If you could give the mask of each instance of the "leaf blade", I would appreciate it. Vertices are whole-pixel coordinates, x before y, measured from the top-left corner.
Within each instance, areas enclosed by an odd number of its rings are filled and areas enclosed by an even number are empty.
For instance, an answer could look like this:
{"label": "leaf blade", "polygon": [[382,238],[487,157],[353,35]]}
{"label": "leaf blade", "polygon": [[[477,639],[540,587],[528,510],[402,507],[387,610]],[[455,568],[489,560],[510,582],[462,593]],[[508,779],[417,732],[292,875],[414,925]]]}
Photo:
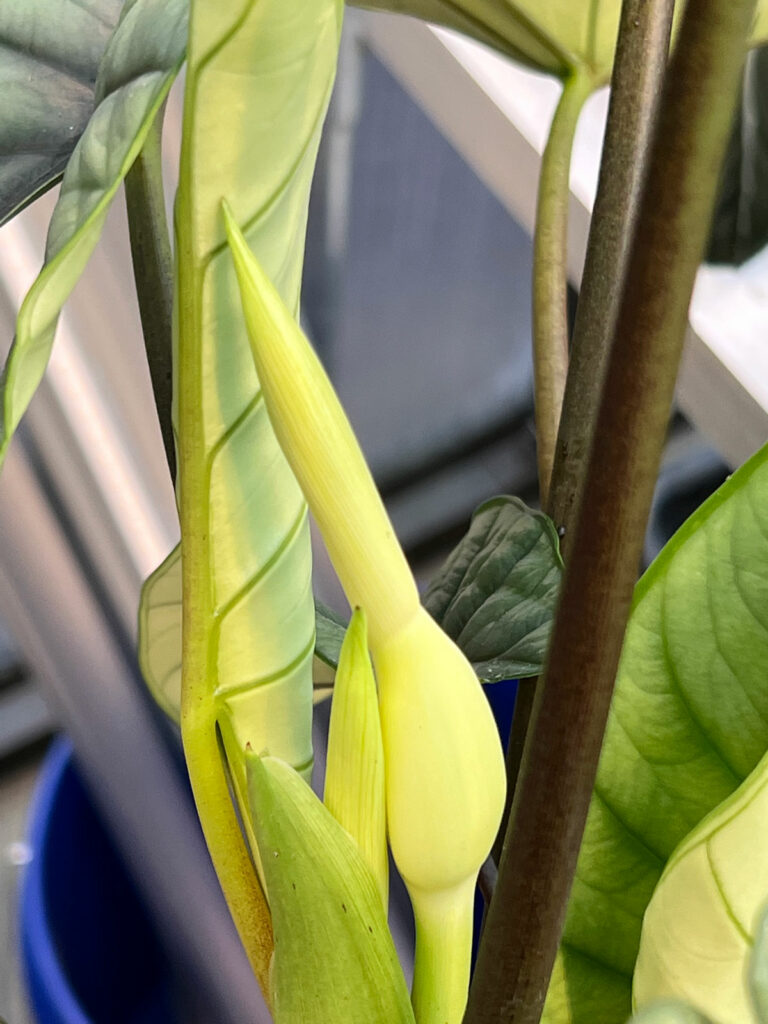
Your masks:
{"label": "leaf blade", "polygon": [[4,53],[0,65],[0,93],[4,97],[0,112],[0,224],[6,222],[60,179],[72,151],[94,110],[94,89],[99,64],[120,11],[120,0],[98,0],[87,5],[71,0],[28,0],[23,5],[10,3],[0,4],[0,45]]}
{"label": "leaf blade", "polygon": [[[182,582],[180,545],[176,546],[143,583],[139,605],[137,653],[142,676],[153,698],[170,719],[178,724],[180,720],[182,656]],[[333,687],[333,679],[345,628],[338,616],[320,602],[316,602],[316,652],[313,664],[314,702],[330,697]]]}
{"label": "leaf blade", "polygon": [[483,682],[535,676],[542,671],[562,572],[556,530],[547,516],[529,509],[517,498],[502,496],[483,503],[475,512],[468,532],[429,585],[423,599],[425,607],[466,654]]}
{"label": "leaf blade", "polygon": [[[44,266],[24,300],[17,321],[16,335],[2,377],[2,428],[0,432],[0,462],[4,456],[14,432],[47,367],[59,313],[80,276],[98,240],[112,199],[138,152],[182,62],[186,35],[186,0],[139,0],[128,6],[104,54],[102,69],[109,69],[115,59],[114,76],[124,84],[106,94],[92,116],[68,162],[60,194],[49,227]],[[149,52],[149,65],[143,43],[150,37],[157,43]]]}
{"label": "leaf blade", "polygon": [[[639,943],[642,917],[664,865],[682,839],[738,787],[768,749],[768,695],[763,684],[768,667],[768,637],[763,609],[768,599],[768,527],[764,510],[768,493],[768,448],[763,448],[735,473],[679,530],[637,585],[596,783],[565,926],[559,969],[566,977],[559,994],[551,989],[543,1019],[548,1024],[587,1024],[610,998],[602,971],[609,970],[614,981],[610,1005],[623,990],[624,1016],[630,1013],[631,974]],[[581,977],[568,970],[568,958],[581,957]]]}

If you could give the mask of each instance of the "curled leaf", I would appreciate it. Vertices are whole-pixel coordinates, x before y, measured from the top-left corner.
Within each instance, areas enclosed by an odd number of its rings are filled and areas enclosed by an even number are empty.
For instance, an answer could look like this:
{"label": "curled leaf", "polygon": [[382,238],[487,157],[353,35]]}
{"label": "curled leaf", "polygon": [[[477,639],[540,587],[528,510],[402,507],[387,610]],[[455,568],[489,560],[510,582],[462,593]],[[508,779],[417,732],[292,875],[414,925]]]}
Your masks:
{"label": "curled leaf", "polygon": [[[177,724],[180,718],[182,641],[182,588],[180,546],[177,545],[147,579],[142,588],[139,609],[138,634],[138,658],[142,675],[152,696],[165,713]],[[333,686],[335,667],[344,630],[326,607],[318,602],[316,606],[316,654],[313,664],[314,700],[318,701],[330,696]],[[280,716],[273,725],[276,730],[284,719]],[[261,713],[257,702],[253,714],[258,717]],[[336,657],[332,667],[327,663],[330,656]]]}
{"label": "curled leaf", "polygon": [[271,978],[274,1024],[415,1024],[410,1000],[388,927],[377,886],[354,842],[293,769],[280,760],[248,753],[246,758],[251,811],[272,914],[275,946]]}
{"label": "curled leaf", "polygon": [[633,1001],[641,1007],[658,998],[673,997],[685,1000],[724,1024],[758,1024],[747,980],[748,966],[768,888],[768,861],[765,838],[768,833],[768,754],[746,781],[686,838],[669,861],[646,910],[633,984]]}

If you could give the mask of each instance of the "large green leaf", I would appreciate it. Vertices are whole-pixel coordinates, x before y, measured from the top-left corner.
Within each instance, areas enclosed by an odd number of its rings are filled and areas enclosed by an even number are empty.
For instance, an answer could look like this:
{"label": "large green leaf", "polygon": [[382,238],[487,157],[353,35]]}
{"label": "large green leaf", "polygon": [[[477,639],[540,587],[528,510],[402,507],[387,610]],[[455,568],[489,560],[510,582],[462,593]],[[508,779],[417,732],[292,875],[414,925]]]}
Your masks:
{"label": "large green leaf", "polygon": [[768,176],[768,47],[763,47],[750,54],[745,70],[740,106],[736,114],[734,129],[724,165],[718,202],[715,212],[707,259],[716,263],[740,264],[768,243],[768,194],[764,186]]}
{"label": "large green leaf", "polygon": [[60,179],[68,160],[94,109],[94,89],[99,65],[106,45],[118,19],[122,0],[91,0],[87,4],[75,0],[0,0],[0,199],[0,225]]}
{"label": "large green leaf", "polygon": [[[242,318],[234,271],[225,244],[219,201],[230,195],[251,245],[270,270],[285,302],[298,309],[308,197],[321,130],[334,79],[342,13],[341,0],[242,0],[234,5],[212,0],[194,0],[191,17],[180,178],[176,204],[177,301],[176,434],[178,441],[184,618],[183,683],[191,697],[181,712],[186,751],[217,727],[221,730],[241,803],[245,804],[243,751],[249,742],[308,772],[311,766],[312,670],[314,635],[309,528],[305,500],[278,446],[266,412]],[[210,765],[194,767],[193,783],[198,794]],[[193,739],[185,730],[192,717],[199,732]]]}
{"label": "large green leaf", "polygon": [[391,937],[377,885],[354,842],[297,774],[285,762],[252,754],[247,758],[251,810],[273,918],[275,949],[271,978],[274,1024],[415,1024],[410,1000]]}
{"label": "large green leaf", "polygon": [[[353,0],[358,6],[407,14],[461,31],[528,65],[564,78],[578,67],[590,72],[596,86],[609,79],[618,28],[621,0],[468,0]],[[768,4],[761,0],[752,37],[756,43],[768,39]],[[679,16],[684,4],[679,2],[675,14]]]}
{"label": "large green leaf", "polygon": [[430,584],[423,601],[426,608],[469,658],[482,681],[487,682],[538,675],[543,666],[561,578],[562,566],[555,527],[543,513],[533,511],[517,498],[502,496],[486,501],[474,513],[469,530]]}
{"label": "large green leaf", "polygon": [[745,782],[687,836],[668,862],[645,913],[638,956],[633,979],[633,1003],[641,1008],[660,998],[678,998],[686,1001],[722,1024],[759,1024],[748,982],[749,963],[768,888],[768,754]]}
{"label": "large green leaf", "polygon": [[[180,718],[182,658],[182,579],[180,549],[178,544],[143,584],[139,609],[138,634],[138,658],[143,677],[154,699],[172,720],[178,723]],[[334,672],[346,628],[340,618],[320,602],[316,602],[316,635],[313,673],[315,700],[330,696]]]}
{"label": "large green leaf", "polygon": [[768,748],[768,448],[764,448],[733,476],[682,527],[638,584],[611,708],[600,765],[566,921],[564,937],[543,1019],[549,1024],[618,1024],[629,1015],[631,979],[639,944],[642,917],[667,860],[684,837],[747,778]]}
{"label": "large green leaf", "polygon": [[120,22],[104,53],[95,92],[98,104],[69,161],[48,232],[45,265],[23,302],[17,321],[16,336],[2,377],[2,423],[0,427],[0,459],[4,457],[8,444],[46,368],[61,308],[76,284],[98,240],[112,199],[138,152],[183,60],[187,26],[187,0],[129,0],[123,10]]}

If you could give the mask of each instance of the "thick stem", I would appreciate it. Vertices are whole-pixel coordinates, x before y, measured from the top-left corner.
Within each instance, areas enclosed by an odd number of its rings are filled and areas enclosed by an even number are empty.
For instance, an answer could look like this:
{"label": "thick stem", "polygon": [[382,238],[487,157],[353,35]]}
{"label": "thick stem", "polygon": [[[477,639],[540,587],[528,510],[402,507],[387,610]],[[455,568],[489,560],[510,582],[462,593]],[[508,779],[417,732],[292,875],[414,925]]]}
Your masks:
{"label": "thick stem", "polygon": [[642,186],[646,172],[650,135],[656,119],[659,97],[668,55],[674,0],[628,0],[623,4],[599,180],[573,334],[570,363],[555,454],[548,510],[558,526],[564,528],[562,544],[565,557],[569,551],[573,524],[593,431],[602,383]]}
{"label": "thick stem", "polygon": [[153,391],[167,460],[172,479],[176,476],[176,457],[171,415],[172,393],[172,338],[173,260],[167,222],[163,187],[161,143],[164,105],[157,114],[141,151],[125,178],[125,190],[132,258],[143,333]]}
{"label": "thick stem", "polygon": [[675,384],[694,279],[705,246],[722,156],[726,145],[755,0],[688,0],[678,43],[668,74],[617,320],[586,478],[556,619],[549,658],[539,686],[499,872],[470,995],[466,1024],[538,1024],[560,938],[598,762],[599,754]]}
{"label": "thick stem", "polygon": [[547,144],[543,156],[539,183],[533,261],[533,339],[535,412],[541,505],[546,504],[568,365],[567,268],[567,230],[570,195],[569,176],[573,138],[581,109],[594,84],[587,73],[578,68],[567,78],[553,119]]}

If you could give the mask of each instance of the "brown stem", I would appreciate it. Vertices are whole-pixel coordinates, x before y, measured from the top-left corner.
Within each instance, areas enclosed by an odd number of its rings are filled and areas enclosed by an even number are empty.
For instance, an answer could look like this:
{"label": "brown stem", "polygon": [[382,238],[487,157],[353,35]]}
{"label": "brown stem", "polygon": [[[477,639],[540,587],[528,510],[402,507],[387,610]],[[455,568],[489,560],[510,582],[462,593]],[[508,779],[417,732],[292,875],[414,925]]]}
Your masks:
{"label": "brown stem", "polygon": [[176,457],[171,415],[172,393],[172,335],[173,261],[167,222],[163,187],[161,146],[164,106],[158,113],[139,154],[125,178],[125,190],[132,258],[142,326],[151,380],[168,465],[173,481],[176,474]]}
{"label": "brown stem", "polygon": [[557,525],[564,529],[562,544],[564,558],[568,555],[580,486],[583,481],[612,334],[649,151],[649,138],[656,119],[663,75],[667,62],[674,0],[628,0],[623,5],[597,194],[591,224],[586,259],[574,326],[570,364],[554,460],[548,510]]}
{"label": "brown stem", "polygon": [[601,744],[679,364],[691,292],[708,233],[721,159],[726,143],[756,0],[687,0],[678,44],[669,68],[617,319],[587,472],[547,662],[537,693],[495,890],[472,986],[464,1024],[535,1024],[539,1022],[558,945],[597,768]]}
{"label": "brown stem", "polygon": [[546,505],[568,366],[567,267],[567,232],[570,195],[569,176],[573,138],[583,104],[594,87],[593,79],[579,67],[567,78],[553,119],[542,161],[539,183],[533,257],[534,268],[533,291],[533,346],[535,413],[541,504]]}

